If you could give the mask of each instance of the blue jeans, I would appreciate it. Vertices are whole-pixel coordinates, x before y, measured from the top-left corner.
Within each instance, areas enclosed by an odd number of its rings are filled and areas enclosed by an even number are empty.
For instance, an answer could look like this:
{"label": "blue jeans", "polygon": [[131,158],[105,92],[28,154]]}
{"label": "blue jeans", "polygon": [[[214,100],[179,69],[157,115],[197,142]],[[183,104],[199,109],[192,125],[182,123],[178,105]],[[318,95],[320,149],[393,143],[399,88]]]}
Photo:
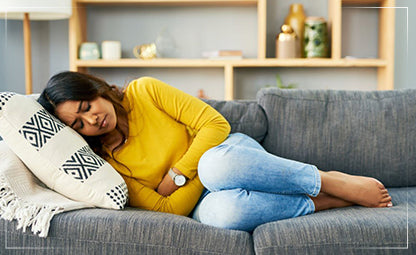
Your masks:
{"label": "blue jeans", "polygon": [[318,170],[315,166],[282,158],[269,153],[256,141],[248,136],[240,133],[233,133],[223,143],[206,151],[199,161],[198,172],[200,179],[206,189],[194,210],[193,218],[202,223],[222,228],[249,231],[264,223],[290,218],[312,213],[316,210],[310,196],[316,197],[320,193],[321,182]]}

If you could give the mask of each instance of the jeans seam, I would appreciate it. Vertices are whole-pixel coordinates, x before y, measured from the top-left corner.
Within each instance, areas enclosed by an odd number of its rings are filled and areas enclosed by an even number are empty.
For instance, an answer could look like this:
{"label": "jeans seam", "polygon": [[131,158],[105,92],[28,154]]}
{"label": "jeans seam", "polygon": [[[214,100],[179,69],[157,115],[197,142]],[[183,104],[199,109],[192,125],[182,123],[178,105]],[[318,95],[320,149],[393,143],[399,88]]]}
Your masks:
{"label": "jeans seam", "polygon": [[310,211],[309,213],[314,213],[316,208],[315,207],[315,206],[311,198],[307,196],[306,197],[307,201]]}
{"label": "jeans seam", "polygon": [[315,179],[315,183],[313,191],[310,195],[314,197],[315,197],[319,194],[320,188],[320,182],[321,184],[319,173],[316,167],[312,165],[311,166],[313,170]]}

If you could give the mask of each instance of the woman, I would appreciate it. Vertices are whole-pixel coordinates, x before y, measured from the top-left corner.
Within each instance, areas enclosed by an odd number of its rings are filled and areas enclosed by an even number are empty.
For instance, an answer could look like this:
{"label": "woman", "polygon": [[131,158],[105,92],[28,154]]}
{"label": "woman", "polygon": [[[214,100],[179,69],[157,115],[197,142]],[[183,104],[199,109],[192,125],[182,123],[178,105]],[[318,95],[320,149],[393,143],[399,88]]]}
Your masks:
{"label": "woman", "polygon": [[251,231],[257,226],[267,222],[309,214],[317,211],[356,204],[368,207],[392,207],[391,198],[388,192],[380,182],[372,178],[349,175],[335,171],[325,172],[318,170],[315,166],[281,158],[268,153],[256,141],[245,135],[237,133],[229,135],[230,127],[226,120],[211,107],[200,100],[153,78],[141,78],[131,82],[123,92],[117,88],[94,76],[73,72],[63,72],[52,77],[38,100],[45,108],[83,136],[98,155],[105,158],[123,177],[128,187],[131,206],[151,210],[186,215],[192,214],[195,219],[203,223],[224,228]]}

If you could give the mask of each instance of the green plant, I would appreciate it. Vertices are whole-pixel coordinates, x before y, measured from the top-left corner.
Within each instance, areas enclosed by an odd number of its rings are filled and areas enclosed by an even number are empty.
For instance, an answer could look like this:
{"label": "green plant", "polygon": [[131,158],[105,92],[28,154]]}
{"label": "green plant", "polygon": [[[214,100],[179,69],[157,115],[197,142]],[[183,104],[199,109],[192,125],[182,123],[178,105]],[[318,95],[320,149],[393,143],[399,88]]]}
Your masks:
{"label": "green plant", "polygon": [[277,87],[281,89],[291,89],[296,88],[297,85],[293,83],[287,84],[289,85],[284,85],[280,76],[281,75],[276,74],[276,85],[274,86],[270,85],[266,85],[266,87]]}

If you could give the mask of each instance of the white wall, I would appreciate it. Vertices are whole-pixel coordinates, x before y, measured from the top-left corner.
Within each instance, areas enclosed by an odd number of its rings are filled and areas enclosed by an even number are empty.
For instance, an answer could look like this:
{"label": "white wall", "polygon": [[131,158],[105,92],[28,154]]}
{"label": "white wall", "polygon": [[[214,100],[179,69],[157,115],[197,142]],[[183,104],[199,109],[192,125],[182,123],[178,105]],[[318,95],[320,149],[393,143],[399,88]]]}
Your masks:
{"label": "white wall", "polygon": [[[95,7],[89,9],[88,24],[88,39],[99,43],[104,40],[122,40],[123,57],[133,57],[131,50],[135,45],[154,41],[159,34],[165,27],[177,43],[176,57],[198,58],[201,51],[219,48],[237,48],[243,50],[245,57],[255,57],[257,48],[256,29],[256,9],[252,7],[120,7],[113,8]],[[264,86],[275,84],[275,74],[280,74],[285,83],[296,83],[299,88],[314,89],[376,89],[376,68],[259,68],[251,69],[239,67],[236,71],[236,96],[240,99],[253,99],[257,90]],[[141,69],[129,68],[122,69],[94,68],[89,72],[102,76],[111,83],[123,86],[130,80],[145,75],[154,76],[182,89],[191,94],[196,95],[198,89],[203,88],[211,98],[220,99],[224,96],[222,69],[216,68],[209,69],[191,68],[184,69],[150,68]],[[49,77],[55,73],[68,69],[68,20],[60,21],[32,21],[32,51],[34,92],[40,92],[45,85]],[[409,47],[407,53],[407,45],[415,45],[416,29],[416,5],[414,0],[396,0],[396,5],[401,8],[396,8],[395,84],[396,88],[416,88],[416,84],[410,78],[410,66],[415,66],[416,53],[414,47]],[[22,30],[22,21],[0,20],[0,91],[15,91],[24,94],[24,68]],[[375,57],[377,53],[377,9],[343,9],[343,43],[342,54],[364,57]],[[267,56],[271,58],[275,54],[274,39],[288,11],[291,1],[283,0],[268,0],[267,35]],[[306,15],[327,17],[327,0],[296,0],[304,5]]]}
{"label": "white wall", "polygon": [[396,5],[399,9],[396,9],[396,30],[395,53],[395,87],[399,89],[406,88],[416,88],[416,84],[415,79],[410,75],[415,74],[416,58],[416,51],[415,47],[416,43],[416,1],[412,0],[396,0]]}

